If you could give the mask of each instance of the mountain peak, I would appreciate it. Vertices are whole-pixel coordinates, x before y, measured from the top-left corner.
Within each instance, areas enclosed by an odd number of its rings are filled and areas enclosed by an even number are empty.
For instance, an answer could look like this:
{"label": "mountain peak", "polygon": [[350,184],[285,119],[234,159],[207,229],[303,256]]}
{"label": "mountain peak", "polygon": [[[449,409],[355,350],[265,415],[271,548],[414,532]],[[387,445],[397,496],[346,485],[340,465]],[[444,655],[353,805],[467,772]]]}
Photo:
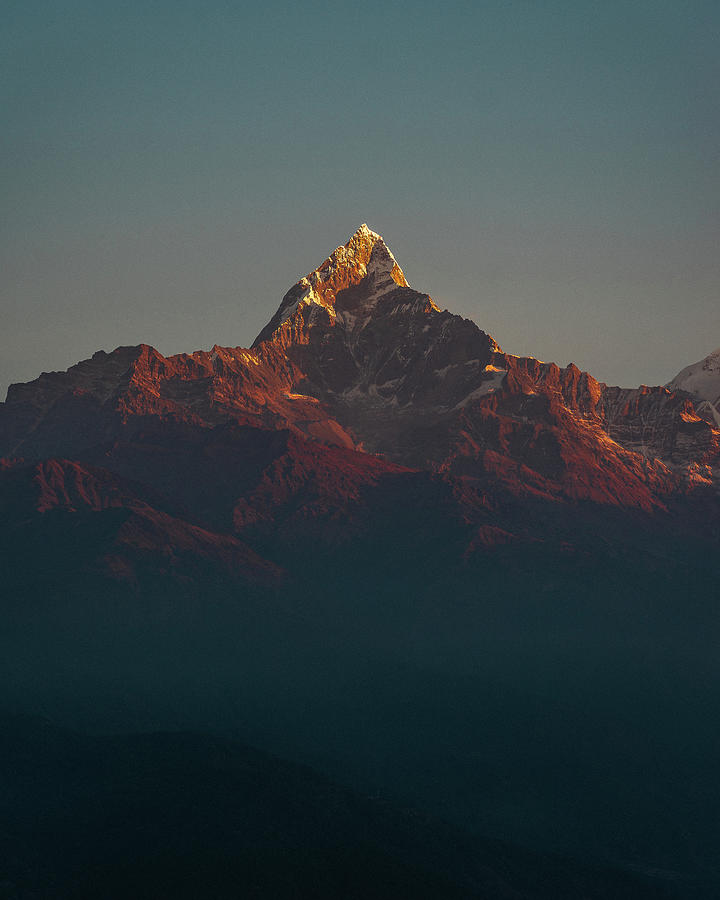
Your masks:
{"label": "mountain peak", "polygon": [[307,307],[317,306],[323,308],[331,318],[335,318],[335,300],[340,292],[365,282],[367,287],[367,299],[374,299],[398,287],[409,287],[401,268],[382,237],[363,223],[345,244],[338,246],[322,264],[299,281],[288,291],[275,314],[253,343],[253,347],[271,338],[281,326]]}
{"label": "mountain peak", "polygon": [[353,237],[354,238],[360,235],[367,236],[373,239],[378,240],[382,240],[382,236],[375,232],[365,223],[362,223],[359,227],[354,234]]}
{"label": "mountain peak", "polygon": [[709,404],[715,421],[720,427],[720,413],[717,408],[720,404],[720,347],[701,360],[686,367],[673,378],[666,386],[670,390],[680,389],[692,395],[696,400]]}

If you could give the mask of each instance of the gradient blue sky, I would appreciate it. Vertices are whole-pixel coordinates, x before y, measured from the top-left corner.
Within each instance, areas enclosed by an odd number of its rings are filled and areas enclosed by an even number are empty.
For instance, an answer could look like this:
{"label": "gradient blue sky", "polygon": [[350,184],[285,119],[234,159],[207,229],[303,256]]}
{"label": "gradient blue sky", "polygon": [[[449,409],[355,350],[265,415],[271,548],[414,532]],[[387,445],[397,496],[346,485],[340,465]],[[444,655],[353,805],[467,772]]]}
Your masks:
{"label": "gradient blue sky", "polygon": [[0,265],[0,397],[10,381],[25,380],[121,344],[150,343],[166,354],[219,344],[248,345],[273,313],[286,289],[365,222],[385,236],[412,285],[432,295],[438,304],[472,318],[509,351],[581,366],[605,381],[626,384],[661,383],[720,344],[720,53],[720,4],[714,2],[515,0],[456,3],[244,3],[178,0],[7,2],[3,3]]}

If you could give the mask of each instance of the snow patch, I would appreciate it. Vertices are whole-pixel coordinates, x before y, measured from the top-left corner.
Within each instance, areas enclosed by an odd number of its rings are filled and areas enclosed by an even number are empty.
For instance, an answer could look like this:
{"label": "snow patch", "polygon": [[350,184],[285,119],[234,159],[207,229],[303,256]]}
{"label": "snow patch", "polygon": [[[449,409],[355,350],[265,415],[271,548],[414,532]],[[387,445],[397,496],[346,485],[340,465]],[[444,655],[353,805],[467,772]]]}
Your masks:
{"label": "snow patch", "polygon": [[706,400],[699,403],[697,406],[698,411],[709,411],[712,415],[718,428],[720,428],[720,413],[714,403],[708,400]]}
{"label": "snow patch", "polygon": [[312,286],[305,277],[298,284],[304,288],[294,301],[288,304],[281,312],[280,320],[279,324],[281,325],[285,322],[297,311],[301,304],[306,302],[312,293]]}
{"label": "snow patch", "polygon": [[494,392],[500,387],[507,371],[491,365],[485,367],[484,374],[491,376],[486,380],[477,388],[471,392],[452,409],[459,409],[463,408],[476,399]]}

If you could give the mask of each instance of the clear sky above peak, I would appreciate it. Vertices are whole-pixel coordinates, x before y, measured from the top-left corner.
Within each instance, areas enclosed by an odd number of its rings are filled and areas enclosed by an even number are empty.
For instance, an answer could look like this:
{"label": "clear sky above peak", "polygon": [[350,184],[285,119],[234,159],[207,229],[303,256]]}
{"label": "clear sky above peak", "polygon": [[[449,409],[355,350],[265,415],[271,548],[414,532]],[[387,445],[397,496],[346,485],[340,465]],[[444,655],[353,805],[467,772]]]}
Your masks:
{"label": "clear sky above peak", "polygon": [[365,222],[384,237],[413,287],[430,293],[438,304],[472,318],[508,351],[581,366],[603,380],[629,385],[666,382],[680,369],[707,354],[720,341],[719,164],[720,10],[716,2],[503,0],[475,3],[267,3],[253,7],[219,0],[132,2],[26,0],[4,4],[0,90],[3,113],[0,290],[0,396],[9,382],[31,379],[43,369],[64,368],[97,350],[145,341],[167,354],[221,344],[248,345],[272,315],[285,291]]}

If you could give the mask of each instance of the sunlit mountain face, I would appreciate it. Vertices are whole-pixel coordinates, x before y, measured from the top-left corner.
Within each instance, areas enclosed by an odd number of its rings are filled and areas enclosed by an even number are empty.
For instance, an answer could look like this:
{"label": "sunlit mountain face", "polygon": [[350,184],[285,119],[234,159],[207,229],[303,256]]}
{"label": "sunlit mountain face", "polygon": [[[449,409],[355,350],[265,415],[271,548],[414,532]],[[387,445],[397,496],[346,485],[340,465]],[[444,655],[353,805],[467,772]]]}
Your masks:
{"label": "sunlit mountain face", "polygon": [[[720,449],[715,354],[683,371],[665,387],[614,388],[577,369],[508,353],[480,327],[411,287],[383,238],[365,226],[290,289],[251,348],[227,347],[165,357],[147,345],[98,352],[77,365],[10,388],[0,412],[0,521],[3,589],[2,698],[10,739],[30,743],[18,758],[44,762],[37,716],[52,722],[51,782],[72,796],[72,815],[50,818],[71,844],[93,831],[93,881],[52,853],[43,861],[17,844],[4,877],[12,896],[107,896],[121,869],[134,896],[141,881],[158,897],[181,858],[199,861],[185,883],[215,869],[216,895],[285,896],[351,896],[367,896],[368,870],[380,896],[587,897],[712,897],[720,894],[717,659],[720,573]],[[81,770],[101,784],[139,785],[137,799],[117,812],[111,830],[78,786]],[[198,799],[208,778],[219,793],[226,777],[228,806],[215,820]],[[138,830],[150,815],[160,849],[139,858]],[[347,793],[337,842],[329,846],[326,823],[337,815],[339,783]],[[176,792],[158,788],[167,770],[189,801],[175,813]],[[248,744],[289,762],[250,762]],[[326,848],[306,867],[296,862],[310,844]],[[303,837],[301,802],[318,783]],[[33,794],[32,816],[40,816],[45,794]],[[381,817],[383,838],[365,843]],[[430,844],[457,848],[429,858]],[[20,824],[31,842],[35,818]]]}

